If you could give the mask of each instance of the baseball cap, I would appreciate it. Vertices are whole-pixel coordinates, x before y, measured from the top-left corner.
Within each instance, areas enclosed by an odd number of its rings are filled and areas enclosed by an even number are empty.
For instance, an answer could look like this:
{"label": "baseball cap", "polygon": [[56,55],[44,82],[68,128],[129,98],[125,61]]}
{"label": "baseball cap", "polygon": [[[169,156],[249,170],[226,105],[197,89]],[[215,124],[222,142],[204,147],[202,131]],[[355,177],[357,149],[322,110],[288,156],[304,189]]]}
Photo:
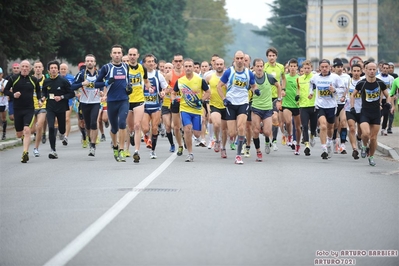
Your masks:
{"label": "baseball cap", "polygon": [[2,68],[0,66],[0,74],[4,73],[3,72]]}
{"label": "baseball cap", "polygon": [[343,66],[343,63],[341,59],[337,58],[336,57],[333,61],[333,67],[339,66]]}
{"label": "baseball cap", "polygon": [[387,63],[391,66],[394,66],[394,63],[392,62]]}

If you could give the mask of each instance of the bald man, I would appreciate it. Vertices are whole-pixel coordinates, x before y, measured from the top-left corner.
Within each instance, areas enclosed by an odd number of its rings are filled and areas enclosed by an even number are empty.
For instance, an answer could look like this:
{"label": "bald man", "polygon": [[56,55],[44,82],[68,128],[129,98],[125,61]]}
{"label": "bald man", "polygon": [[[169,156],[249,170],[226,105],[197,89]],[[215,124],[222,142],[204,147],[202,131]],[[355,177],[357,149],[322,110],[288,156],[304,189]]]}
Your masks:
{"label": "bald man", "polygon": [[14,100],[14,124],[18,139],[19,138],[23,137],[23,150],[21,162],[26,164],[29,160],[29,147],[31,140],[30,138],[31,134],[31,128],[34,116],[34,102],[33,98],[35,93],[40,106],[41,106],[41,93],[40,86],[37,79],[29,75],[32,68],[28,60],[23,60],[20,65],[21,74],[15,74],[10,77],[4,89],[4,94],[8,96]]}

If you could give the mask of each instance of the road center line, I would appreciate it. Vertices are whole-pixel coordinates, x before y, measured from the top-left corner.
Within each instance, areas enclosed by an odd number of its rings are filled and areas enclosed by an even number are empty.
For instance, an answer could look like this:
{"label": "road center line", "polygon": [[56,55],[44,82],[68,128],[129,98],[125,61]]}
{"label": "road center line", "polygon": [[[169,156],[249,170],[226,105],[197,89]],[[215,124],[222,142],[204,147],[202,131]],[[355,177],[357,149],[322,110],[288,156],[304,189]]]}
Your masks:
{"label": "road center line", "polygon": [[126,194],[99,218],[86,229],[71,242],[63,249],[47,262],[43,266],[64,265],[67,263],[73,258],[87,245],[111,222],[115,219],[118,214],[125,209],[128,204],[142,191],[164,171],[177,157],[175,153],[166,160],[155,170],[143,180],[131,191]]}

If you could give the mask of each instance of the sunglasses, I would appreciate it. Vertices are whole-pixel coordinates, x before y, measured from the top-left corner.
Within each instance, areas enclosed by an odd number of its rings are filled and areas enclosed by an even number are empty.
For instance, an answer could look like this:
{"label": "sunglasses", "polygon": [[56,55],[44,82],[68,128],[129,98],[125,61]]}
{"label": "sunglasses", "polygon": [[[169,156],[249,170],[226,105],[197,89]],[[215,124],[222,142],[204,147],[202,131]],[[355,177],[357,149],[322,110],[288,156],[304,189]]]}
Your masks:
{"label": "sunglasses", "polygon": [[180,63],[184,60],[174,60],[174,62],[179,63]]}

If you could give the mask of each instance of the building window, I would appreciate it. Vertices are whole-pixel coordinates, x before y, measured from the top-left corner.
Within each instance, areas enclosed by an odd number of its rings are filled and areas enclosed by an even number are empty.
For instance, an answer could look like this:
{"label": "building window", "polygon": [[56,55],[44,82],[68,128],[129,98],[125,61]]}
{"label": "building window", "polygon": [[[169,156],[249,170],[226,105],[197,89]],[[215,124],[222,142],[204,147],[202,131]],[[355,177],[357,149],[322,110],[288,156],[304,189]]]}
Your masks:
{"label": "building window", "polygon": [[348,26],[349,22],[349,18],[345,15],[339,15],[337,18],[336,22],[337,22],[338,27],[342,28],[346,28]]}

